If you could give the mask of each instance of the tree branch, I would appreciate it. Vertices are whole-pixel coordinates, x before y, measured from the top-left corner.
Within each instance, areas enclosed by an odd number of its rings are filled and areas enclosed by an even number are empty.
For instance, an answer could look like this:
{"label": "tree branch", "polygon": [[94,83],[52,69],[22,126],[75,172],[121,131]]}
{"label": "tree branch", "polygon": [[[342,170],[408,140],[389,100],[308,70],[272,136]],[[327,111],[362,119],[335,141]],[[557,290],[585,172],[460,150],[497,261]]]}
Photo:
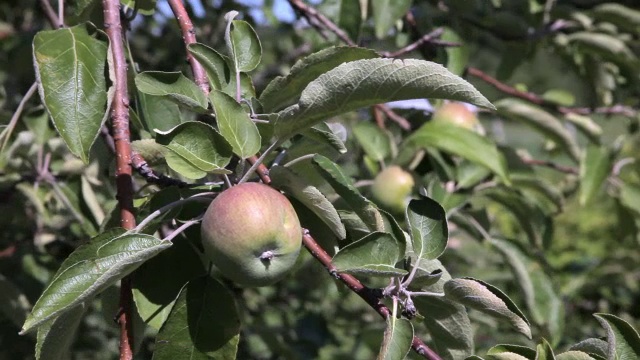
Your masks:
{"label": "tree branch", "polygon": [[525,100],[537,105],[547,107],[566,115],[572,113],[583,115],[589,115],[594,113],[610,115],[616,114],[628,117],[633,117],[638,114],[638,110],[628,106],[620,105],[614,105],[610,107],[598,107],[594,108],[584,107],[574,107],[560,106],[541,97],[535,93],[521,91],[496,79],[480,70],[470,66],[467,70],[467,74],[477,78],[491,85],[498,90],[508,95]]}
{"label": "tree branch", "polygon": [[[117,196],[120,212],[120,223],[122,227],[129,230],[135,227],[135,218],[133,204],[133,192],[130,137],[129,120],[129,97],[127,85],[127,66],[123,42],[122,25],[120,17],[120,0],[103,0],[104,27],[109,39],[112,52],[112,59],[115,91],[110,115],[113,136],[116,153],[116,176]],[[130,360],[134,357],[132,348],[133,340],[132,303],[131,281],[128,276],[121,281],[120,298],[120,311],[118,317],[120,328],[120,360]]]}
{"label": "tree branch", "polygon": [[40,2],[41,7],[51,26],[55,28],[63,28],[64,24],[58,16],[55,11],[52,7],[48,0],[39,0]]}
{"label": "tree branch", "polygon": [[[347,274],[338,273],[337,269],[333,266],[331,257],[315,240],[310,234],[308,230],[303,229],[303,244],[307,249],[326,269],[331,275],[342,282],[351,290],[359,296],[377,312],[381,316],[385,319],[392,315],[390,309],[380,301],[381,297],[376,295],[373,290],[363,285],[358,279],[351,275]],[[441,360],[441,358],[418,337],[414,336],[412,343],[412,349],[417,353],[426,359],[433,360]]]}
{"label": "tree branch", "polygon": [[384,57],[393,58],[403,55],[412,51],[419,48],[425,44],[437,45],[441,46],[454,47],[459,46],[461,44],[442,41],[439,40],[440,36],[443,34],[444,30],[443,28],[437,28],[429,33],[422,36],[418,39],[412,43],[396,51],[392,52],[383,52],[380,54]]}
{"label": "tree branch", "polygon": [[350,46],[357,46],[357,44],[351,39],[347,33],[325,16],[314,8],[305,4],[302,0],[288,0],[289,4],[300,14],[308,20],[311,25],[317,29],[321,29],[323,27],[334,33],[339,39]]}
{"label": "tree branch", "polygon": [[178,22],[181,29],[185,45],[186,57],[191,67],[195,82],[202,90],[207,96],[211,90],[206,72],[202,66],[188,50],[188,45],[196,42],[195,29],[182,1],[180,0],[168,0],[169,4]]}

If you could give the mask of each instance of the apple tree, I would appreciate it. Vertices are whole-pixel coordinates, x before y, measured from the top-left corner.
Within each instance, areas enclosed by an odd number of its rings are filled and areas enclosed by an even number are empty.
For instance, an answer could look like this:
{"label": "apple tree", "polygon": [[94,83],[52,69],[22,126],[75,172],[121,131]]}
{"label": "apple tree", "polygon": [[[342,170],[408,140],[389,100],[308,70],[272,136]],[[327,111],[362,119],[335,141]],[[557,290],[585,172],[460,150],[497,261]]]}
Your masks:
{"label": "apple tree", "polygon": [[0,319],[1,357],[48,359],[405,359],[640,359],[640,236],[640,9],[635,1],[366,0],[280,1],[10,0],[0,4],[0,123],[0,206],[4,212],[0,242]]}

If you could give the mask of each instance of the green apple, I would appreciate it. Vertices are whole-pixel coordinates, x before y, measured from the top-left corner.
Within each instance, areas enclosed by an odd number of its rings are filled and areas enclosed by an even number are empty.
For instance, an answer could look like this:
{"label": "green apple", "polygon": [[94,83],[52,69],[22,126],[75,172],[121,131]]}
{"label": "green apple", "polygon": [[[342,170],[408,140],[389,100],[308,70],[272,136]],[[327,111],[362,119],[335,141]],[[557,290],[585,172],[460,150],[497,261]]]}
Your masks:
{"label": "green apple", "polygon": [[412,175],[398,166],[393,165],[388,167],[382,171],[375,177],[371,190],[374,199],[379,205],[388,210],[398,213],[404,212],[407,198],[411,193],[415,184]]}
{"label": "green apple", "polygon": [[480,134],[484,134],[484,130],[477,117],[476,114],[463,104],[458,102],[448,102],[436,110],[432,117],[432,121],[439,121],[448,122],[458,126],[472,130]]}
{"label": "green apple", "polygon": [[300,222],[292,205],[286,197],[269,186],[258,183],[242,183],[222,192],[212,201],[203,218],[201,228],[201,235],[206,259],[210,260],[221,274],[241,286],[254,287],[270,285],[283,278],[295,264],[301,247],[302,233]]}

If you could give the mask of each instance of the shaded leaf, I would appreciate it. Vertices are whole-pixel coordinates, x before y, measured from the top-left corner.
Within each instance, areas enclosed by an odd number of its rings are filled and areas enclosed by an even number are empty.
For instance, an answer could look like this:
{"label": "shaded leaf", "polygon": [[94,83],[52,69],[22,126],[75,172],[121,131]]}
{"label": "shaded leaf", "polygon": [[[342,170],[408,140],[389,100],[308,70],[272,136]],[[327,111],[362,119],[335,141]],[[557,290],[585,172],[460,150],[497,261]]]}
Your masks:
{"label": "shaded leaf", "polygon": [[220,134],[224,137],[231,146],[235,154],[245,159],[256,154],[260,149],[261,141],[261,137],[256,126],[244,110],[241,105],[228,95],[218,90],[213,90],[209,96],[213,105]]}
{"label": "shaded leaf", "polygon": [[[329,0],[321,3],[318,9],[335,23],[339,28],[344,30],[350,38],[356,42],[358,42],[362,22],[365,18],[361,8],[361,1],[357,0]],[[366,9],[363,10],[366,14]]]}
{"label": "shaded leaf", "polygon": [[536,355],[535,360],[555,360],[555,356],[551,347],[547,340],[543,338],[541,343],[537,345],[536,351]]}
{"label": "shaded leaf", "polygon": [[[474,347],[472,328],[467,312],[464,306],[444,297],[420,296],[413,299],[419,313],[423,318],[423,322],[427,328],[434,344],[436,352],[445,359],[456,360],[468,356],[473,353]],[[450,275],[438,260],[422,260],[414,265],[425,273],[433,273],[437,271],[441,272],[441,277],[436,283],[425,288],[423,290],[439,293],[443,292],[445,283],[451,279]]]}
{"label": "shaded leaf", "polygon": [[[156,141],[178,155],[192,166],[204,172],[223,173],[227,172],[224,168],[230,161],[232,149],[225,139],[211,126],[201,122],[195,121],[188,121],[166,132],[157,131]],[[171,164],[168,154],[167,155],[167,161],[171,167]]]}
{"label": "shaded leaf", "polygon": [[622,205],[631,210],[635,212],[636,215],[640,215],[640,187],[634,184],[626,183],[626,182],[621,185],[619,198]]}
{"label": "shaded leaf", "polygon": [[599,313],[594,315],[607,332],[608,347],[607,358],[619,360],[630,360],[640,358],[640,336],[637,331],[626,321],[616,316],[609,314]]}
{"label": "shaded leaf", "polygon": [[346,153],[347,149],[343,141],[337,133],[326,123],[322,122],[302,132],[303,135],[319,142],[330,146],[342,154]]}
{"label": "shaded leaf", "polygon": [[413,325],[409,320],[402,318],[397,318],[393,316],[389,316],[386,321],[387,325],[385,331],[382,344],[377,359],[380,360],[404,360],[411,348],[414,332]]}
{"label": "shaded leaf", "polygon": [[411,200],[407,209],[406,215],[410,230],[413,251],[418,260],[423,259],[433,260],[443,254],[447,244],[448,236],[448,228],[445,211],[439,203],[425,196],[421,196],[420,199]]}
{"label": "shaded leaf", "polygon": [[178,125],[182,122],[182,115],[179,106],[174,102],[163,96],[152,96],[139,91],[137,91],[138,108],[137,108],[143,122],[145,129],[153,135],[155,135],[154,130],[167,131]]}
{"label": "shaded leaf", "polygon": [[0,312],[14,324],[19,327],[23,324],[31,307],[31,305],[26,295],[15,285],[11,281],[1,274],[0,275]]}
{"label": "shaded leaf", "polygon": [[98,39],[96,30],[91,25],[77,25],[77,26],[49,31],[39,31],[33,39],[33,50],[38,88],[41,98],[58,132],[72,153],[88,163],[90,149],[107,117],[108,98],[105,74],[105,66],[107,58],[107,42]]}
{"label": "shaded leaf", "polygon": [[584,352],[578,351],[567,351],[556,356],[556,360],[597,360],[588,354]]}
{"label": "shaded leaf", "polygon": [[500,344],[490,348],[487,352],[488,356],[493,359],[506,359],[522,360],[520,359],[534,360],[536,355],[536,350],[524,346],[508,344]]}
{"label": "shaded leaf", "polygon": [[382,216],[377,208],[373,203],[363,196],[353,184],[352,180],[346,176],[339,166],[324,156],[319,155],[315,155],[313,159],[313,163],[323,177],[346,202],[351,209],[358,215],[371,231],[384,231],[384,226]]}
{"label": "shaded leaf", "polygon": [[38,329],[37,334],[37,340],[35,350],[35,356],[36,360],[45,360],[49,359],[53,360],[64,359],[70,355],[69,350],[75,339],[76,332],[85,312],[86,308],[85,302],[76,305],[63,314],[42,324]]}
{"label": "shaded leaf", "polygon": [[373,14],[375,34],[376,38],[381,39],[385,38],[390,30],[407,12],[411,8],[412,0],[371,0],[371,5]]}
{"label": "shaded leaf", "polygon": [[382,161],[391,155],[392,145],[390,136],[383,130],[374,124],[369,122],[358,122],[352,129],[354,135],[366,154],[374,160],[378,162]]}
{"label": "shaded leaf", "polygon": [[198,256],[189,242],[181,240],[175,242],[171,248],[164,251],[140,266],[132,275],[133,295],[138,312],[144,322],[158,331],[167,318],[175,301],[184,285],[190,280],[206,273],[204,266],[200,261],[194,261]]}
{"label": "shaded leaf", "polygon": [[453,279],[445,283],[444,290],[445,296],[462,304],[493,316],[507,321],[519,332],[531,340],[531,331],[528,321],[522,313],[512,301],[500,290],[488,284],[475,279],[467,278],[461,279]]}
{"label": "shaded leaf", "polygon": [[276,137],[282,141],[302,130],[311,126],[324,119],[360,108],[389,101],[422,98],[445,98],[453,100],[463,101],[487,108],[493,108],[493,105],[470,84],[461,78],[452,74],[441,65],[421,60],[407,59],[402,60],[392,59],[364,59],[344,63],[323,74],[307,85],[297,103],[271,116],[271,120],[274,124]]}
{"label": "shaded leaf", "polygon": [[157,335],[153,360],[167,360],[182,359],[186,356],[190,359],[235,359],[239,340],[240,326],[239,314],[232,293],[216,280],[208,276],[193,279],[183,288],[174,305],[169,316]]}
{"label": "shaded leaf", "polygon": [[530,312],[535,324],[546,327],[548,332],[551,336],[554,343],[561,339],[565,311],[562,301],[553,288],[550,279],[544,272],[539,264],[528,257],[514,244],[508,241],[494,238],[489,241],[502,255],[505,261],[509,266],[515,277],[516,283],[520,288],[524,296],[524,301]]}
{"label": "shaded leaf", "polygon": [[306,86],[322,74],[346,62],[362,59],[366,59],[380,57],[375,51],[363,48],[342,46],[344,47],[331,47],[317,52],[303,58],[295,63],[288,75],[277,77],[269,83],[259,97],[265,111],[270,112],[280,110],[296,102],[299,98],[301,93]]}
{"label": "shaded leaf", "polygon": [[21,333],[26,333],[44,322],[69,310],[74,306],[98,294],[105,289],[133,271],[144,262],[171,246],[171,242],[159,240],[151,235],[127,233],[122,229],[115,228],[93,238],[86,244],[80,246],[64,261],[38,300],[24,324]]}
{"label": "shaded leaf", "polygon": [[499,113],[505,117],[519,121],[530,126],[555,142],[565,150],[573,160],[579,161],[581,154],[580,148],[574,138],[557,118],[541,108],[517,99],[507,98],[494,103]]}
{"label": "shaded leaf", "polygon": [[612,154],[607,148],[590,145],[587,148],[584,155],[581,160],[580,173],[580,186],[579,201],[582,206],[590,203],[600,191],[603,184],[607,178],[612,168]]}
{"label": "shaded leaf", "polygon": [[140,92],[154,96],[160,96],[165,97],[193,111],[202,113],[207,112],[208,103],[206,97],[200,88],[191,80],[186,77],[180,72],[170,72],[148,71],[137,74],[135,78],[135,83],[137,88]]}
{"label": "shaded leaf", "polygon": [[308,208],[322,220],[332,231],[339,239],[346,239],[346,229],[340,220],[340,216],[331,202],[316,188],[306,182],[289,169],[281,166],[276,166],[271,168],[269,175],[272,181],[271,185],[294,197]]}
{"label": "shaded leaf", "polygon": [[395,267],[395,264],[401,259],[404,254],[401,250],[401,246],[396,238],[389,233],[373,232],[363,238],[352,243],[339,250],[333,258],[332,262],[339,272],[355,275],[381,276],[386,277],[407,275],[406,271]]}
{"label": "shaded leaf", "polygon": [[636,9],[631,8],[624,5],[612,2],[604,3],[593,8],[592,13],[594,18],[600,21],[608,22],[612,23],[621,28],[632,33],[640,34],[640,11]]}
{"label": "shaded leaf", "polygon": [[202,65],[207,73],[212,89],[219,90],[223,90],[230,81],[230,75],[226,57],[215,50],[201,43],[188,44],[188,50]]}
{"label": "shaded leaf", "polygon": [[509,182],[508,172],[505,158],[498,150],[495,144],[486,138],[470,130],[445,122],[437,122],[433,121],[425,124],[404,140],[400,147],[402,150],[398,158],[403,158],[403,153],[409,153],[410,156],[418,149],[431,147],[456,155],[483,166],[489,169],[500,177],[502,181],[508,184]]}
{"label": "shaded leaf", "polygon": [[589,354],[593,356],[601,357],[602,359],[606,358],[608,351],[609,346],[607,342],[601,339],[595,338],[589,338],[578,343],[570,347],[569,350],[574,351],[581,351]]}

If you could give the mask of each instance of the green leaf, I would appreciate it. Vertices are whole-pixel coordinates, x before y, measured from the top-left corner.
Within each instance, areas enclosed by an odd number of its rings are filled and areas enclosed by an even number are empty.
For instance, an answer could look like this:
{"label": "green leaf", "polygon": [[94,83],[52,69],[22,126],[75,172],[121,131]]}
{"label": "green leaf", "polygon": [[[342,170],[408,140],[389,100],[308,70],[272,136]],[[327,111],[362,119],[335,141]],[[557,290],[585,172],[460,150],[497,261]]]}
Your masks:
{"label": "green leaf", "polygon": [[54,360],[68,358],[70,354],[70,349],[75,339],[77,330],[84,315],[87,306],[83,302],[76,305],[63,314],[42,324],[38,329],[37,334],[37,340],[35,350],[35,356],[36,360]]}
{"label": "green leaf", "polygon": [[340,167],[324,156],[319,155],[315,155],[313,159],[313,163],[322,176],[345,201],[350,208],[358,215],[371,231],[383,231],[384,227],[382,215],[375,205],[361,194],[354,185],[352,180],[346,176]]}
{"label": "green leaf", "polygon": [[587,147],[586,151],[581,160],[580,175],[580,187],[579,200],[581,207],[590,203],[600,191],[612,168],[612,153],[605,147],[600,147],[592,145]]}
{"label": "green leaf", "polygon": [[531,339],[531,331],[528,321],[522,313],[517,307],[503,292],[489,284],[475,279],[467,278],[453,279],[445,283],[444,288],[445,296],[464,305],[483,312],[500,319],[506,320],[520,333]]}
{"label": "green leaf", "polygon": [[551,347],[547,340],[543,338],[541,343],[537,345],[536,351],[536,355],[535,360],[555,360],[555,356]]}
{"label": "green leaf", "polygon": [[139,13],[143,15],[154,15],[157,0],[120,0],[120,3],[132,9],[134,9]]}
{"label": "green leaf", "polygon": [[[322,122],[302,132],[303,135],[321,143],[329,145],[340,153],[343,154],[347,152],[347,149],[343,142],[339,136],[327,123]],[[337,125],[342,126],[341,123]]]}
{"label": "green leaf", "polygon": [[167,318],[175,301],[184,285],[190,280],[207,273],[201,261],[194,261],[198,256],[189,242],[182,239],[175,242],[173,246],[140,266],[132,275],[133,295],[137,309],[142,319],[146,323],[158,331]]}
{"label": "green leaf", "polygon": [[31,305],[25,294],[15,285],[11,281],[1,274],[0,275],[0,313],[12,322],[15,326],[21,326],[24,322],[31,307]]}
{"label": "green leaf", "polygon": [[503,187],[498,187],[480,191],[478,195],[484,196],[504,206],[507,210],[513,214],[531,244],[536,247],[541,248],[546,247],[550,229],[549,220],[538,205],[525,198],[519,192]]}
{"label": "green leaf", "polygon": [[201,113],[207,112],[208,103],[206,97],[200,88],[191,80],[186,77],[180,72],[170,72],[148,71],[137,74],[135,78],[135,83],[137,88],[140,92],[154,96],[163,96],[175,102],[179,105],[184,106],[193,111]]}
{"label": "green leaf", "polygon": [[534,360],[536,355],[536,351],[528,347],[518,345],[506,344],[500,344],[490,348],[487,352],[488,356],[493,359],[500,359],[509,360],[507,359],[522,360],[524,359],[529,360]]}
{"label": "green leaf", "polygon": [[566,120],[575,125],[578,130],[588,137],[591,142],[597,144],[601,143],[601,137],[603,133],[602,127],[589,116],[582,115],[574,113],[569,113],[564,116]]}
{"label": "green leaf", "polygon": [[303,204],[322,220],[332,231],[341,240],[346,238],[346,229],[340,220],[340,216],[331,202],[316,188],[309,184],[299,177],[291,170],[285,167],[280,166],[276,166],[271,168],[269,175],[272,181],[271,185],[283,191],[289,195],[295,198]]}
{"label": "green leaf", "polygon": [[363,238],[352,243],[339,250],[333,258],[332,262],[339,272],[355,275],[380,276],[385,277],[407,275],[406,271],[395,267],[395,264],[401,259],[404,254],[401,250],[401,246],[396,238],[389,233],[373,232]]}
{"label": "green leaf", "polygon": [[365,153],[374,160],[380,162],[391,155],[392,149],[392,145],[390,135],[373,123],[367,122],[358,122],[352,129],[354,135],[356,139],[362,147]]}
{"label": "green leaf", "polygon": [[236,72],[248,72],[256,68],[260,62],[262,54],[262,50],[259,38],[250,24],[245,21],[239,20],[230,21],[228,17],[232,12],[224,16],[229,21],[225,34],[225,39],[229,53],[233,61],[234,68]]}
{"label": "green leaf", "polygon": [[432,260],[437,258],[444,253],[447,244],[448,236],[448,229],[445,211],[439,203],[427,197],[421,196],[420,199],[411,200],[406,212],[406,216],[410,229],[413,251],[418,259],[425,259]]}
{"label": "green leaf", "polygon": [[351,39],[357,42],[360,34],[363,19],[361,6],[361,2],[358,0],[329,0],[322,2],[318,8],[319,11],[333,21],[339,28],[344,30]]}
{"label": "green leaf", "polygon": [[382,344],[377,359],[380,360],[404,360],[411,348],[412,342],[414,335],[414,329],[412,324],[409,320],[402,318],[397,318],[393,316],[389,316],[386,320],[387,325],[385,331]]}
{"label": "green leaf", "polygon": [[354,47],[331,47],[317,52],[305,57],[298,61],[291,69],[289,74],[285,76],[279,76],[270,82],[261,94],[259,99],[262,104],[265,111],[270,112],[280,110],[298,101],[301,93],[307,85],[324,73],[346,62],[363,59],[367,59],[380,57],[375,51],[369,49]]}
{"label": "green leaf", "polygon": [[501,254],[504,260],[511,269],[515,277],[515,282],[520,288],[523,294],[525,303],[528,308],[534,323],[540,326],[544,326],[552,338],[554,343],[561,338],[565,312],[562,300],[556,293],[552,286],[551,280],[544,272],[539,264],[528,257],[514,244],[508,241],[499,239],[491,239],[490,242]]}
{"label": "green leaf", "polygon": [[[168,167],[182,176],[189,179],[200,179],[205,177],[207,173],[194,165],[183,157],[172,151],[168,151],[165,155],[165,159]],[[220,173],[225,173],[221,168]]]}
{"label": "green leaf", "polygon": [[154,139],[144,139],[140,140],[136,140],[131,142],[132,151],[133,150],[140,154],[145,161],[151,166],[158,165],[164,163],[166,155],[168,152],[167,148],[162,145],[158,144]]}
{"label": "green leaf", "polygon": [[498,150],[495,144],[486,138],[470,130],[445,122],[437,122],[433,121],[425,124],[418,129],[412,134],[400,145],[401,151],[399,158],[403,157],[403,153],[413,154],[418,149],[431,147],[456,155],[483,166],[489,169],[496,174],[507,184],[509,183],[508,171],[505,158]]}
{"label": "green leaf", "polygon": [[375,104],[397,100],[424,98],[442,98],[463,101],[487,108],[493,108],[493,105],[470,84],[461,78],[452,74],[439,64],[421,60],[409,59],[400,60],[394,59],[364,59],[344,63],[326,72],[308,84],[302,92],[298,103],[291,106],[271,116],[271,120],[274,124],[276,137],[282,141],[287,139],[302,130],[330,117]]}
{"label": "green leaf", "polygon": [[608,351],[607,356],[608,359],[624,360],[631,360],[640,358],[640,336],[637,331],[626,321],[616,316],[609,314],[599,313],[594,315],[607,332]]}
{"label": "green leaf", "polygon": [[624,182],[621,187],[619,198],[622,205],[631,210],[635,212],[636,215],[640,215],[640,186],[633,184],[628,183]]}
{"label": "green leaf", "polygon": [[167,131],[178,125],[182,122],[182,115],[179,106],[174,102],[163,96],[152,96],[139,91],[137,91],[138,108],[138,112],[142,119],[145,129],[153,135],[155,134],[153,130]]}
{"label": "green leaf", "polygon": [[218,90],[213,90],[209,96],[213,105],[220,134],[224,137],[231,146],[235,154],[244,159],[254,155],[260,150],[261,141],[261,137],[256,126],[244,110],[241,105],[228,95]]}
{"label": "green leaf", "polygon": [[574,95],[570,92],[566,90],[560,89],[549,89],[542,94],[543,99],[558,105],[563,106],[574,106],[576,100]]}
{"label": "green leaf", "polygon": [[605,22],[609,22],[631,33],[640,34],[640,11],[617,3],[609,2],[611,3],[604,3],[593,8],[592,13],[594,19]]}
{"label": "green leaf", "polygon": [[[420,296],[413,299],[416,307],[422,317],[432,339],[436,352],[444,358],[453,360],[463,358],[473,353],[474,347],[472,328],[467,312],[464,306],[444,297]],[[441,272],[441,277],[436,283],[425,288],[423,290],[439,293],[443,292],[445,283],[451,279],[450,275],[438,260],[422,260],[415,265],[425,273]]]}
{"label": "green leaf", "polygon": [[468,64],[470,55],[470,48],[464,44],[464,39],[451,28],[445,26],[441,39],[448,42],[462,44],[462,46],[444,47],[447,55],[447,69],[453,73],[460,76],[464,73]]}
{"label": "green leaf", "polygon": [[[195,121],[190,121],[181,124],[167,132],[163,132],[157,131],[156,141],[178,155],[190,165],[203,172],[222,173],[228,172],[224,168],[229,162],[232,155],[232,151],[231,147],[223,137],[211,126],[201,122]],[[167,155],[167,162],[171,166],[170,158]]]}
{"label": "green leaf", "polygon": [[556,117],[541,108],[517,99],[507,98],[495,103],[499,113],[505,117],[519,121],[530,126],[555,142],[565,150],[570,156],[570,157],[578,162],[581,156],[581,151],[575,139]]}
{"label": "green leaf", "polygon": [[577,45],[582,49],[600,56],[604,59],[624,67],[629,66],[637,70],[639,66],[638,59],[624,41],[616,37],[607,34],[585,31],[579,31],[571,34],[567,36],[567,40],[571,43]]}
{"label": "green leaf", "polygon": [[169,316],[157,335],[153,357],[154,360],[171,360],[187,358],[194,360],[201,359],[235,359],[239,340],[240,326],[240,321],[237,307],[232,293],[216,280],[208,276],[193,279],[183,288],[174,305]]}
{"label": "green leaf", "polygon": [[569,350],[574,351],[581,351],[589,354],[594,357],[599,358],[605,359],[607,355],[608,351],[608,344],[606,341],[596,338],[589,338],[578,343],[570,347]]}
{"label": "green leaf", "polygon": [[412,0],[371,0],[374,23],[375,33],[376,38],[381,39],[385,38],[390,30],[407,12],[411,8]]}
{"label": "green leaf", "polygon": [[33,52],[38,88],[42,101],[50,115],[57,130],[71,152],[88,164],[89,152],[107,116],[108,99],[105,66],[107,58],[107,42],[99,39],[101,33],[96,31],[90,24],[48,31],[41,31],[36,34],[33,41]]}
{"label": "green leaf", "polygon": [[597,360],[588,354],[584,352],[578,351],[567,351],[556,356],[556,360]]}
{"label": "green leaf", "polygon": [[69,310],[76,305],[91,298],[133,271],[144,262],[171,246],[171,242],[159,240],[151,235],[127,233],[122,229],[115,228],[93,238],[86,244],[80,246],[63,262],[51,281],[38,300],[24,324],[21,333],[26,333],[48,320]]}
{"label": "green leaf", "polygon": [[214,90],[223,90],[230,81],[230,70],[227,64],[227,58],[213,49],[201,43],[188,44],[188,50],[201,64],[204,67],[211,85]]}

